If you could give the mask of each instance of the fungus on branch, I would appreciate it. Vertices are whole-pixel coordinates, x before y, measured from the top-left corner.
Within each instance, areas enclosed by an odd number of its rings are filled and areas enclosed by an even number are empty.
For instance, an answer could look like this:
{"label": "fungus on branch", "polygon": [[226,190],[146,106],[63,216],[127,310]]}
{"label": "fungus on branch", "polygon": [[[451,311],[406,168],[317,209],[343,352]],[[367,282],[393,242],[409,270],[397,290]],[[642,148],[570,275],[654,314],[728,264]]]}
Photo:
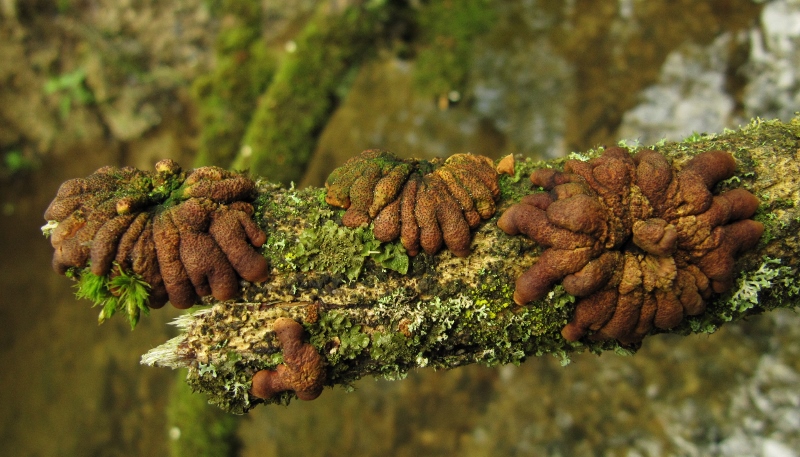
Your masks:
{"label": "fungus on branch", "polygon": [[177,308],[187,308],[197,303],[202,296],[212,295],[220,301],[237,296],[240,278],[257,283],[268,278],[267,260],[255,250],[265,242],[267,236],[252,219],[253,208],[250,203],[256,196],[255,183],[245,176],[215,167],[202,167],[186,173],[173,160],[162,160],[156,164],[154,173],[129,168],[103,167],[88,177],[69,180],[62,185],[44,215],[52,228],[51,242],[54,249],[53,268],[62,275],[70,271],[78,275],[88,266],[92,275],[101,276],[132,272],[150,286],[147,307],[159,308],[169,301]]}
{"label": "fungus on branch", "polygon": [[341,221],[345,226],[354,228],[374,221],[374,235],[379,241],[388,242],[399,238],[409,255],[416,256],[421,249],[430,255],[438,252],[443,244],[457,256],[464,257],[470,254],[471,229],[494,214],[496,201],[499,196],[498,176],[490,159],[483,156],[468,154],[456,154],[444,161],[400,160],[390,152],[374,149],[363,152],[332,172],[326,182],[326,203],[347,209]]}
{"label": "fungus on branch", "polygon": [[269,399],[281,392],[292,391],[302,400],[314,400],[321,394],[326,377],[326,373],[323,359],[311,344],[303,342],[304,328],[293,319],[282,317],[274,321],[273,328],[282,349],[284,363],[280,365],[274,370],[260,370],[253,375],[251,394],[262,399]]}
{"label": "fungus on branch", "polygon": [[565,291],[580,298],[571,321],[561,331],[568,341],[576,341],[592,330],[591,338],[597,340],[615,339],[624,344],[639,343],[653,328],[666,329],[674,327],[687,315],[701,315],[711,294],[725,292],[733,286],[735,257],[739,254],[754,247],[763,232],[763,225],[750,219],[758,207],[758,199],[746,190],[736,189],[714,196],[710,191],[716,183],[733,175],[736,165],[732,154],[721,151],[704,152],[692,159],[678,172],[663,156],[651,150],[642,150],[632,157],[623,148],[609,148],[599,157],[586,162],[567,160],[563,172],[550,169],[535,170],[530,180],[550,192],[528,195],[506,211],[498,221],[498,226],[509,235],[524,234],[546,248],[535,265],[518,277],[514,299],[519,306],[542,298],[554,283],[562,279]]}

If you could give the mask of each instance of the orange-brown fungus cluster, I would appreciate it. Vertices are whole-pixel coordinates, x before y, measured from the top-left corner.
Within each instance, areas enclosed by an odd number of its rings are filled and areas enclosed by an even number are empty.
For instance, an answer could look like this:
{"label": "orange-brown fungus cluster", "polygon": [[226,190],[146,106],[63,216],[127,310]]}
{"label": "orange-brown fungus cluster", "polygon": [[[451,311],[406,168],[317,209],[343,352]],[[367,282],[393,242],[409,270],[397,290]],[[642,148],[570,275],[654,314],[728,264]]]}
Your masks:
{"label": "orange-brown fungus cluster", "polygon": [[[51,243],[54,248],[53,267],[61,275],[71,268],[83,268],[89,265],[93,274],[100,276],[124,271],[136,273],[151,286],[149,306],[157,309],[169,301],[177,308],[187,308],[198,302],[201,296],[211,295],[220,300],[232,299],[238,292],[239,276],[249,281],[264,281],[268,275],[267,261],[252,246],[259,247],[266,241],[266,235],[251,218],[254,210],[250,202],[256,195],[255,183],[247,177],[215,167],[202,167],[185,174],[173,160],[162,160],[156,164],[156,172],[146,172],[131,168],[104,167],[87,177],[64,182],[44,214],[45,220],[58,222],[51,235]],[[111,269],[114,262],[120,267]]]}
{"label": "orange-brown fungus cluster", "polygon": [[483,156],[468,154],[453,155],[442,163],[438,161],[402,161],[388,151],[368,150],[349,160],[331,173],[326,182],[327,193],[326,200],[329,204],[347,209],[342,220],[344,225],[351,228],[372,222],[375,238],[386,243],[398,238],[411,256],[417,255],[421,249],[430,255],[438,252],[443,244],[457,256],[464,257],[470,253],[471,229],[476,227],[482,219],[490,218],[495,212],[495,202],[499,195],[498,176],[490,159]]}
{"label": "orange-brown fungus cluster", "polygon": [[312,345],[303,342],[303,335],[304,331],[302,325],[289,318],[278,318],[272,325],[282,349],[284,362],[274,370],[261,370],[255,373],[252,381],[251,394],[262,399],[269,399],[282,391],[294,391],[298,398],[302,400],[313,400],[321,394],[326,377],[323,359]]}
{"label": "orange-brown fungus cluster", "polygon": [[643,150],[632,156],[623,148],[609,148],[599,157],[587,162],[568,160],[562,173],[551,169],[536,170],[530,181],[550,191],[527,196],[506,211],[497,223],[508,235],[522,233],[547,248],[532,267],[517,279],[514,300],[521,305],[542,298],[554,282],[562,280],[566,292],[579,297],[573,318],[561,331],[568,341],[575,341],[592,331],[591,338],[597,340],[615,339],[624,344],[637,343],[654,328],[669,329],[681,322],[685,315],[701,315],[711,294],[727,291],[734,284],[734,259],[739,253],[755,246],[763,231],[763,224],[749,219],[758,208],[758,199],[744,189],[734,189],[715,196],[710,191],[717,182],[733,176],[736,164],[730,152],[712,151],[699,154],[678,171],[660,154],[651,150]]}

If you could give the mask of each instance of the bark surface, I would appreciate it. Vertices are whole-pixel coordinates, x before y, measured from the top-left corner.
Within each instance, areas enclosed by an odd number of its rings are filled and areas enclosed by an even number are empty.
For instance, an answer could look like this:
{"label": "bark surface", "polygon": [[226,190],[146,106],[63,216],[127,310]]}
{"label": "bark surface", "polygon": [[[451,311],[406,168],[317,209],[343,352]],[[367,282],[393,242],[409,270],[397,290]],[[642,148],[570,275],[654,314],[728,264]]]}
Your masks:
{"label": "bark surface", "polygon": [[[552,354],[567,363],[572,352],[635,352],[638,347],[624,347],[615,342],[566,341],[559,332],[571,317],[576,300],[558,285],[542,299],[520,308],[512,300],[515,278],[533,264],[543,249],[524,237],[506,235],[495,225],[502,211],[536,189],[527,178],[533,169],[545,167],[561,168],[564,159],[548,161],[517,160],[515,176],[502,175],[497,214],[474,230],[471,255],[461,259],[444,250],[435,256],[408,257],[398,242],[376,242],[369,228],[349,229],[340,225],[342,211],[326,205],[324,188],[288,189],[260,181],[256,215],[269,237],[263,250],[273,270],[269,280],[258,284],[242,282],[242,299],[210,304],[176,320],[182,334],[143,355],[142,364],[190,369],[186,382],[223,409],[240,414],[263,402],[249,394],[253,373],[282,364],[282,354],[271,324],[279,317],[289,317],[303,324],[307,339],[325,359],[328,386],[348,386],[365,375],[401,380],[411,368],[426,367],[449,369],[477,362],[489,366],[523,362],[527,357]],[[652,147],[678,166],[703,151],[718,149],[732,152],[738,162],[735,176],[715,186],[714,193],[738,187],[746,188],[762,202],[754,218],[767,227],[757,247],[737,259],[737,280],[732,290],[712,298],[704,314],[688,317],[667,332],[679,334],[712,333],[723,324],[777,308],[795,308],[800,285],[795,278],[800,255],[797,232],[800,227],[800,118],[787,123],[755,120],[742,129],[714,135],[695,135],[679,143],[662,142]],[[286,404],[295,396],[289,391],[265,402]],[[595,158],[600,151],[589,151],[572,157]]]}

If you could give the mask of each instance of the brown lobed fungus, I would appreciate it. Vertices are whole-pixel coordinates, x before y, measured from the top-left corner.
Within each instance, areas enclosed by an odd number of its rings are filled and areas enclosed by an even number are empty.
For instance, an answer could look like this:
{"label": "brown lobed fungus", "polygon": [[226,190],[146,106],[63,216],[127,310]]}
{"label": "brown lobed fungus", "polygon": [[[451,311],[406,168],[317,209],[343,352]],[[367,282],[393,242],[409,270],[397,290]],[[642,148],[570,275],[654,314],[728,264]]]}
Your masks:
{"label": "brown lobed fungus", "polygon": [[352,228],[372,222],[375,238],[386,243],[399,238],[410,256],[417,255],[421,249],[430,254],[436,254],[444,244],[455,256],[464,257],[470,253],[471,229],[494,214],[495,202],[499,195],[498,176],[489,157],[469,154],[455,154],[443,162],[437,161],[400,160],[390,152],[374,149],[363,152],[332,172],[326,181],[326,203],[347,209],[341,223]]}
{"label": "brown lobed fungus", "polygon": [[531,176],[531,182],[549,191],[527,196],[504,212],[497,225],[509,235],[524,234],[546,248],[533,266],[517,279],[514,300],[520,305],[542,298],[559,279],[567,292],[580,298],[571,321],[563,328],[562,334],[568,341],[576,341],[591,331],[593,340],[617,340],[624,344],[638,343],[654,328],[669,329],[680,323],[685,316],[704,313],[707,298],[731,288],[734,282],[734,260],[738,254],[754,247],[763,232],[763,225],[750,219],[758,207],[758,199],[746,190],[734,189],[715,196],[710,191],[716,183],[733,176],[736,164],[732,155],[721,150],[700,153],[678,171],[660,154],[651,150],[642,150],[632,156],[623,148],[609,148],[599,157],[586,162],[575,160],[566,161],[563,172],[550,169],[536,170]]}
{"label": "brown lobed fungus", "polygon": [[302,400],[314,400],[321,394],[326,377],[326,373],[323,359],[314,347],[310,344],[302,342],[304,331],[302,325],[289,318],[277,318],[273,324],[273,328],[282,349],[284,362],[274,370],[261,370],[255,373],[252,381],[251,394],[262,399],[269,399],[284,391],[294,391],[298,398]]}
{"label": "brown lobed fungus", "polygon": [[148,307],[159,308],[169,301],[177,308],[187,308],[197,303],[200,297],[211,295],[220,300],[232,299],[237,293],[239,277],[252,281],[265,281],[269,275],[267,261],[254,249],[265,242],[266,236],[252,219],[253,207],[249,202],[256,196],[255,183],[245,176],[215,167],[203,167],[184,173],[176,162],[167,159],[157,162],[154,173],[129,168],[103,167],[88,177],[70,180],[63,183],[44,214],[45,219],[57,223],[51,234],[51,242],[54,249],[53,268],[62,275],[72,268],[83,268],[89,265],[93,274],[100,276],[117,273],[117,269],[112,270],[112,264],[117,263],[122,271],[132,271],[151,286]]}

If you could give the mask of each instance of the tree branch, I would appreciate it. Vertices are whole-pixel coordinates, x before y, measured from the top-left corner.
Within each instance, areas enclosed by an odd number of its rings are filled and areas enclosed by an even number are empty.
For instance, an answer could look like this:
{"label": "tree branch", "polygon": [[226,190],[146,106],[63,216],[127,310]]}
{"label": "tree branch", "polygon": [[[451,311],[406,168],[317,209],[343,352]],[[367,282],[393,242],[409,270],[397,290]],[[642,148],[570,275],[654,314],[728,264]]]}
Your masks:
{"label": "tree branch", "polygon": [[[332,209],[324,201],[324,188],[286,189],[261,181],[257,213],[270,238],[263,249],[273,269],[271,279],[262,284],[242,283],[242,300],[214,304],[176,319],[181,335],[143,355],[142,364],[189,368],[188,383],[226,411],[242,414],[263,401],[249,394],[252,377],[258,370],[271,369],[283,362],[280,346],[270,324],[279,317],[289,317],[304,324],[307,339],[325,359],[328,385],[350,386],[355,380],[368,375],[401,380],[410,369],[418,367],[452,368],[477,362],[489,366],[523,362],[527,357],[552,354],[567,364],[573,351],[634,353],[637,347],[624,347],[613,341],[566,341],[559,331],[571,318],[575,301],[559,284],[543,299],[520,308],[512,300],[515,278],[533,264],[541,248],[522,236],[507,236],[495,224],[503,210],[534,189],[527,177],[533,169],[551,166],[559,169],[564,159],[546,162],[527,160],[517,162],[515,176],[501,177],[501,197],[496,215],[475,230],[471,255],[461,259],[446,252],[409,258],[398,242],[382,244],[374,239],[369,228],[349,229],[338,225],[342,211]],[[719,184],[715,191],[743,186],[762,201],[755,218],[767,228],[757,247],[737,259],[738,279],[732,290],[711,299],[704,314],[687,317],[670,334],[712,333],[723,324],[772,309],[795,307],[800,285],[794,278],[800,254],[798,246],[800,175],[800,118],[788,123],[756,120],[740,130],[705,136],[695,135],[679,143],[660,143],[653,147],[678,166],[700,152],[715,149],[731,151],[737,160],[736,176]],[[294,394],[286,392],[266,402],[288,403]],[[586,157],[598,156],[598,151],[588,151]]]}

